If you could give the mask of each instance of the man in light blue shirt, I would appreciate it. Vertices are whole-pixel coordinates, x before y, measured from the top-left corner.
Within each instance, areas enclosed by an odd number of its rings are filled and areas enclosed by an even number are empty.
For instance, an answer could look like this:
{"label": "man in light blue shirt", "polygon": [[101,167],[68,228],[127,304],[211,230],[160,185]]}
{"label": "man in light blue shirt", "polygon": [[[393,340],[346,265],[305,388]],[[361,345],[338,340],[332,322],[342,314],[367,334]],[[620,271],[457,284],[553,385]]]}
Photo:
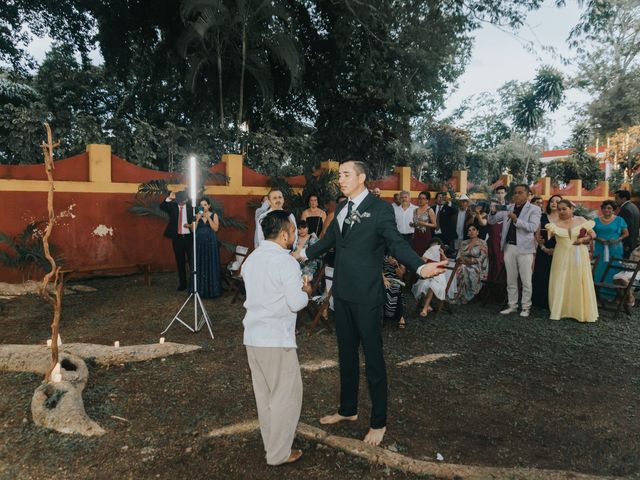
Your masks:
{"label": "man in light blue shirt", "polygon": [[302,407],[302,382],[296,349],[295,328],[297,313],[307,305],[311,288],[303,277],[298,263],[289,253],[295,238],[295,226],[289,219],[289,212],[274,209],[262,219],[261,227],[265,237],[256,250],[247,257],[240,272],[244,280],[246,292],[244,327],[244,338],[256,401],[261,433],[265,449],[267,464],[272,465],[296,462],[302,455],[302,451],[291,449]]}

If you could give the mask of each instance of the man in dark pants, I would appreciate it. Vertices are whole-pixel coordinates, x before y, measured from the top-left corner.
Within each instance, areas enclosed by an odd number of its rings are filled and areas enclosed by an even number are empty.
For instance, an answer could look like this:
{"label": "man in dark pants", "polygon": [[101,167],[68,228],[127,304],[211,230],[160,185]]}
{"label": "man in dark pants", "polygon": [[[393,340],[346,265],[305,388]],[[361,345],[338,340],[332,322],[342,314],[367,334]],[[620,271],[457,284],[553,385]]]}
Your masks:
{"label": "man in dark pants", "polygon": [[366,188],[366,165],[362,162],[350,161],[342,164],[339,170],[339,184],[342,191],[349,199],[338,206],[334,218],[322,239],[300,253],[302,258],[315,259],[334,246],[336,251],[334,268],[333,289],[340,370],[340,406],[338,412],[322,418],[319,423],[329,424],[357,420],[359,373],[359,344],[363,346],[366,373],[372,404],[370,428],[363,441],[373,445],[381,444],[386,428],[387,400],[387,379],[382,347],[382,332],[383,306],[385,297],[382,273],[385,249],[394,257],[424,278],[432,277],[443,272],[446,262],[425,264],[398,232],[393,209],[390,204],[369,193]]}
{"label": "man in dark pants", "polygon": [[629,191],[625,190],[619,190],[615,192],[614,198],[619,207],[618,215],[624,219],[628,227],[629,234],[628,237],[623,240],[624,252],[624,258],[629,258],[631,252],[637,247],[640,225],[640,211],[636,205],[631,200],[631,195]]}
{"label": "man in dark pants", "polygon": [[181,191],[177,193],[171,192],[165,201],[160,204],[160,208],[169,215],[169,221],[164,233],[164,236],[171,239],[177,267],[179,279],[179,284],[177,290],[186,290],[188,284],[186,273],[186,265],[192,263],[193,238],[189,227],[193,220],[193,212],[185,191]]}

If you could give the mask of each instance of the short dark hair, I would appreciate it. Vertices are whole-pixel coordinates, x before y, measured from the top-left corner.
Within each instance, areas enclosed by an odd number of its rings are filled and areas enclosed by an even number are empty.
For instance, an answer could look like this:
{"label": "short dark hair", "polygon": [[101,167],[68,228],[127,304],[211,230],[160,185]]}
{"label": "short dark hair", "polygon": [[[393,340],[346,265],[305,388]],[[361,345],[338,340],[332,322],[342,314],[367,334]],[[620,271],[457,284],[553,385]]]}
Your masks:
{"label": "short dark hair", "polygon": [[420,196],[421,195],[425,195],[428,201],[429,199],[430,201],[431,196],[430,198],[430,193],[427,191],[421,191],[418,195],[418,199]]}
{"label": "short dark hair", "polygon": [[187,192],[184,190],[176,192],[175,201],[178,203],[186,202],[188,198]]}
{"label": "short dark hair", "polygon": [[291,222],[289,221],[290,212],[283,210],[275,210],[268,213],[261,222],[261,226],[265,239],[274,239],[283,230],[288,229]]}
{"label": "short dark hair", "polygon": [[605,208],[606,206],[610,206],[615,210],[618,206],[618,205],[615,201],[611,200],[606,200],[602,202],[600,206],[601,209]]}
{"label": "short dark hair", "polygon": [[212,204],[211,200],[207,197],[205,196],[200,199],[200,202],[205,201],[210,208],[211,208]]}
{"label": "short dark hair", "polygon": [[541,199],[543,198],[539,196],[535,196],[531,198],[531,203],[535,203],[535,202],[543,200]]}
{"label": "short dark hair", "polygon": [[297,222],[297,225],[298,229],[303,228],[308,228],[308,225],[306,220],[301,220]]}
{"label": "short dark hair", "polygon": [[513,190],[514,192],[516,188],[520,187],[524,188],[526,192],[531,193],[531,190],[528,184],[523,183],[520,183],[513,185]]}
{"label": "short dark hair", "polygon": [[549,214],[551,213],[551,209],[550,204],[551,206],[551,200],[554,198],[558,198],[561,200],[564,198],[560,195],[556,194],[553,195],[552,194],[547,202],[547,205],[545,210],[547,214]]}
{"label": "short dark hair", "polygon": [[308,195],[307,200],[307,204],[309,203],[312,197],[314,197],[318,200],[319,200],[319,196],[317,194],[313,193],[312,193]]}
{"label": "short dark hair", "polygon": [[500,186],[495,187],[494,192],[497,192],[499,190],[505,190],[506,193],[507,189],[506,186],[502,185],[498,185]]}
{"label": "short dark hair", "polygon": [[284,195],[283,191],[279,188],[273,188],[268,192],[267,197],[270,198],[271,193],[275,192],[279,192],[283,194],[284,197]]}
{"label": "short dark hair", "polygon": [[615,192],[615,195],[626,201],[631,199],[631,194],[628,190],[624,190],[620,189]]}
{"label": "short dark hair", "polygon": [[353,161],[355,171],[358,175],[363,174],[365,174],[366,178],[367,181],[370,177],[369,172],[369,168],[368,166],[365,162],[357,160],[351,160],[352,163]]}

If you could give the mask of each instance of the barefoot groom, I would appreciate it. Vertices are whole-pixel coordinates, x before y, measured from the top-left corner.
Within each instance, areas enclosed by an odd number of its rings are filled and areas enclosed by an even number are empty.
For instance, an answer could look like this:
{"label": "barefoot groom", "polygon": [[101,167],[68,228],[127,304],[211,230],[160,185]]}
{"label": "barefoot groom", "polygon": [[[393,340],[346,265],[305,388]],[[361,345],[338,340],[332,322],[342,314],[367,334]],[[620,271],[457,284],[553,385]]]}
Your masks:
{"label": "barefoot groom", "polygon": [[445,262],[425,264],[398,232],[393,211],[390,204],[369,193],[366,187],[367,167],[365,163],[357,161],[347,161],[339,167],[339,187],[349,199],[338,206],[334,219],[321,240],[301,252],[302,258],[315,259],[333,247],[336,251],[333,290],[340,371],[340,404],[338,412],[320,419],[320,424],[333,424],[343,421],[357,421],[359,373],[359,346],[362,342],[365,359],[365,368],[372,405],[370,428],[363,441],[373,445],[380,444],[386,431],[387,409],[387,381],[381,334],[384,298],[382,271],[385,249],[394,257],[424,278],[432,277],[444,272]]}

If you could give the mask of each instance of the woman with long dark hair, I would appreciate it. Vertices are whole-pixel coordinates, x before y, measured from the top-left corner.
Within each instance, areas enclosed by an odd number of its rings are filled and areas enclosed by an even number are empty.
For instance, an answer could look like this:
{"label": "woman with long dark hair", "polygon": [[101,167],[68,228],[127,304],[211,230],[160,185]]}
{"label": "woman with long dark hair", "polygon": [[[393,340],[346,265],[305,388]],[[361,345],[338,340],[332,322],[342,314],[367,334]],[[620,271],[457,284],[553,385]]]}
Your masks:
{"label": "woman with long dark hair", "polygon": [[558,220],[557,211],[558,202],[563,198],[559,195],[554,195],[549,198],[546,208],[541,217],[540,229],[536,233],[536,240],[538,244],[535,258],[534,269],[532,277],[532,304],[537,307],[549,309],[549,278],[551,269],[552,257],[556,241],[553,236],[549,236],[545,226],[551,222]]}
{"label": "woman with long dark hair", "polygon": [[[211,199],[205,197],[200,200],[200,204],[196,218],[196,268],[198,292],[202,298],[214,298],[219,296],[222,292],[220,278],[220,266],[217,233],[219,229],[219,217],[212,209]],[[191,275],[190,286],[190,291],[193,292],[193,275]]]}

